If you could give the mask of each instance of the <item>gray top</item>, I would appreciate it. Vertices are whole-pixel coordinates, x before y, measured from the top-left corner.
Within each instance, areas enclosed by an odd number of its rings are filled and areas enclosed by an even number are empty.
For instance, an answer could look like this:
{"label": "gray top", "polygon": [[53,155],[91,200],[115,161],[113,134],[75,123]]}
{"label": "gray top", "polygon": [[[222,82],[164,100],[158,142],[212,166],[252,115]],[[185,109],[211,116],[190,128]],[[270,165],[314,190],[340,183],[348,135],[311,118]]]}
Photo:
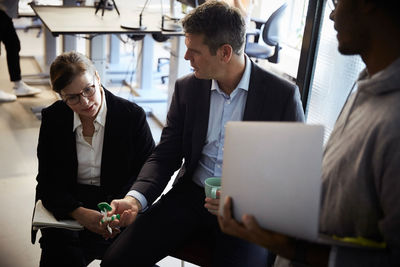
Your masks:
{"label": "gray top", "polygon": [[0,10],[1,10],[5,11],[7,15],[11,18],[16,18],[18,15],[18,8],[19,0],[0,0]]}
{"label": "gray top", "polygon": [[350,97],[335,125],[334,129],[326,147],[323,162],[323,185],[320,224],[320,231],[324,233],[347,237],[355,237],[359,236],[379,242],[386,241],[388,249],[381,252],[340,248],[336,249],[336,266],[400,266],[400,96],[400,59],[398,59],[384,70],[369,78],[366,69],[360,75],[358,83],[358,91]]}
{"label": "gray top", "polygon": [[[384,70],[370,77],[365,69],[361,74],[358,81],[358,91],[350,97],[336,123],[325,150],[323,162],[323,178],[322,201],[320,219],[320,231],[329,235],[336,235],[344,237],[355,237],[360,236],[378,242],[384,242],[388,245],[386,250],[357,249],[342,247],[333,247],[329,266],[347,267],[352,266],[400,266],[400,58]],[[280,258],[276,266],[298,266]]]}

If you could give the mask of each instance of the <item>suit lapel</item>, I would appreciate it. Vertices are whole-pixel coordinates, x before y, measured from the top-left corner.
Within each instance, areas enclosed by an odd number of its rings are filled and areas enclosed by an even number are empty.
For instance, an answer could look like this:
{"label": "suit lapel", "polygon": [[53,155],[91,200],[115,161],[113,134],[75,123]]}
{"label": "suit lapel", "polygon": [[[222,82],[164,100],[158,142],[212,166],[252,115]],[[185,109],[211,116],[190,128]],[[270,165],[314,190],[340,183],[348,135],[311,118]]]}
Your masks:
{"label": "suit lapel", "polygon": [[209,116],[210,104],[211,80],[197,80],[200,82],[196,82],[196,102],[195,118],[192,118],[195,120],[194,125],[192,142],[193,162],[197,162],[200,157],[202,149],[204,145],[206,139],[208,127]]}
{"label": "suit lapel", "polygon": [[[74,115],[73,111],[65,104],[55,113],[59,124],[55,127],[58,127],[58,131],[60,134],[61,140],[65,140],[65,142],[61,142],[61,146],[65,147],[59,150],[67,152],[63,156],[62,162],[66,163],[68,170],[65,170],[66,173],[69,173],[71,167],[75,179],[77,178],[78,160],[77,156],[76,143],[76,138],[74,130],[73,132]],[[69,165],[70,162],[73,165]]]}
{"label": "suit lapel", "polygon": [[107,165],[110,161],[110,155],[111,157],[115,154],[112,152],[113,144],[113,139],[115,138],[111,138],[112,131],[114,122],[120,118],[111,117],[113,116],[114,101],[106,89],[104,89],[104,94],[106,101],[107,108],[106,121],[104,132],[103,146],[102,153],[101,167],[100,180],[100,184],[103,185],[103,181],[102,181],[106,174],[106,170],[110,170],[110,169]]}
{"label": "suit lapel", "polygon": [[243,117],[243,121],[257,120],[266,102],[265,98],[266,96],[265,91],[260,89],[259,85],[266,82],[264,81],[260,81],[259,78],[262,75],[258,75],[259,69],[253,62],[251,62],[252,66],[251,67],[251,73],[250,77],[249,88],[246,102],[245,109]]}

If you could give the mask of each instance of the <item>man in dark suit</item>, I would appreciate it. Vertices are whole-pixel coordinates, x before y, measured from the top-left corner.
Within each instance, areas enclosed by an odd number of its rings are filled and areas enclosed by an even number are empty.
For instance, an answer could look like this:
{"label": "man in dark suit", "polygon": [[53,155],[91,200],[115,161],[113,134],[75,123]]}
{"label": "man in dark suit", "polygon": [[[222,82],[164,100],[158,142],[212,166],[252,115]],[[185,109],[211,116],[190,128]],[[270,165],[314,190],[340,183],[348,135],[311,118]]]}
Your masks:
{"label": "man in dark suit", "polygon": [[[221,233],[215,214],[218,207],[218,199],[205,198],[204,189],[204,180],[211,176],[221,176],[225,122],[234,120],[271,121],[303,121],[304,116],[298,91],[296,86],[263,70],[253,63],[243,52],[245,36],[245,22],[236,9],[230,7],[224,2],[210,1],[198,7],[183,19],[186,49],[185,59],[190,61],[194,73],[180,79],[176,82],[173,98],[167,118],[167,124],[163,131],[160,143],[146,162],[131,190],[124,199],[111,202],[113,213],[121,214],[121,219],[111,224],[129,226],[107,251],[101,266],[150,266],[181,247],[189,240],[200,233],[208,240],[208,244],[213,252],[213,266],[266,266],[267,251],[254,244]],[[179,168],[180,170],[172,189],[153,205],[151,205],[163,191],[171,177]]]}

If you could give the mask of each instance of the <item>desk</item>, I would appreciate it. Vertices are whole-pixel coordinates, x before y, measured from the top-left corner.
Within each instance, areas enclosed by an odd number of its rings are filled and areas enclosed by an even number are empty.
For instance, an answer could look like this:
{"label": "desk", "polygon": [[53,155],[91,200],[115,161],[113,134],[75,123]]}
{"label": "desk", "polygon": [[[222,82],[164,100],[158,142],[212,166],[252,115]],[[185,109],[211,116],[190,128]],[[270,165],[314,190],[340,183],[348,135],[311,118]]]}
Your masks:
{"label": "desk", "polygon": [[[127,21],[139,20],[139,14],[142,8],[136,4],[134,8],[120,8],[119,1],[117,4],[121,13],[121,17],[113,10],[110,11],[106,10],[102,18],[100,11],[96,16],[94,7],[48,6],[32,6],[33,10],[43,23],[48,30],[55,36],[61,35],[82,34],[90,34],[94,35],[90,43],[90,57],[99,72],[101,77],[105,77],[106,57],[106,49],[105,34],[130,34],[145,35],[141,45],[142,55],[136,75],[137,85],[142,90],[150,90],[152,86],[152,65],[153,61],[152,57],[153,41],[151,33],[164,33],[160,30],[161,18],[161,14],[160,10],[150,9],[143,13],[143,20],[142,24],[148,27],[144,30],[135,30],[123,29],[119,26]],[[171,36],[171,57],[169,79],[168,95],[172,94],[174,88],[173,84],[177,78],[189,72],[188,64],[183,59],[183,33],[165,33]]]}

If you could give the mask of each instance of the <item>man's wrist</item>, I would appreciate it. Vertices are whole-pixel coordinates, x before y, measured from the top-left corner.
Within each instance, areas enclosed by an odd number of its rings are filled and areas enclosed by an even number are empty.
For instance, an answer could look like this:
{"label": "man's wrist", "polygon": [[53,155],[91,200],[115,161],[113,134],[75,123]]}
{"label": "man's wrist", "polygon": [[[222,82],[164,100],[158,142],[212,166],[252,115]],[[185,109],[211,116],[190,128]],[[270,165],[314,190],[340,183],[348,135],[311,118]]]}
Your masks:
{"label": "man's wrist", "polygon": [[133,206],[137,207],[138,212],[142,210],[142,206],[139,200],[136,198],[130,195],[128,195],[124,198],[126,199],[131,203],[132,203]]}

